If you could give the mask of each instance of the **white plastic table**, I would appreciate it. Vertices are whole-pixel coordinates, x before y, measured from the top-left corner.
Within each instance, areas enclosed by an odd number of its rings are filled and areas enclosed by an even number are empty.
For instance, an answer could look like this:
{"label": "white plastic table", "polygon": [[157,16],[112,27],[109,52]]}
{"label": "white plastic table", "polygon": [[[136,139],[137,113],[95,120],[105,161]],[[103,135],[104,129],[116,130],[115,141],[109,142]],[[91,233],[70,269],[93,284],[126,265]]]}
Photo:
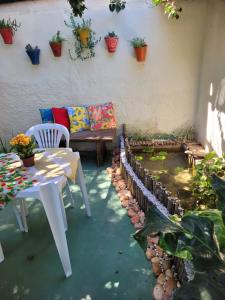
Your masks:
{"label": "white plastic table", "polygon": [[[65,172],[65,175],[61,175],[52,179],[47,179],[40,173],[34,167],[28,168],[30,174],[35,174],[35,179],[38,179],[38,182],[33,186],[23,190],[19,191],[16,196],[16,199],[32,198],[40,200],[42,203],[50,226],[56,245],[62,264],[66,277],[69,277],[72,273],[65,231],[67,227],[66,217],[61,195],[61,190],[67,179],[71,173],[71,168],[69,164],[64,162],[63,159],[58,159],[53,157],[52,161],[58,163]],[[74,152],[74,157],[77,161],[77,174],[76,178],[79,185],[80,186],[87,215],[91,217],[91,214],[85,182],[79,154],[78,152]],[[4,260],[3,252],[0,243],[0,262]],[[52,153],[47,149],[43,155],[51,157]],[[20,224],[21,228],[24,224]]]}

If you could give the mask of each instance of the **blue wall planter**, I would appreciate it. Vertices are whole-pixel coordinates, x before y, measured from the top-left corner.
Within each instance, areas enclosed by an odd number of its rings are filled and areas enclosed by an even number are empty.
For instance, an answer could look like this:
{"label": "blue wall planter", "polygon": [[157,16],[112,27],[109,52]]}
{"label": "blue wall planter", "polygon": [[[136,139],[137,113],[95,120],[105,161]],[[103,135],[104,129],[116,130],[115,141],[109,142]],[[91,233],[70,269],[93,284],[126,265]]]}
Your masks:
{"label": "blue wall planter", "polygon": [[32,50],[26,50],[26,52],[30,59],[32,64],[35,65],[39,65],[40,63],[40,49],[36,48]]}

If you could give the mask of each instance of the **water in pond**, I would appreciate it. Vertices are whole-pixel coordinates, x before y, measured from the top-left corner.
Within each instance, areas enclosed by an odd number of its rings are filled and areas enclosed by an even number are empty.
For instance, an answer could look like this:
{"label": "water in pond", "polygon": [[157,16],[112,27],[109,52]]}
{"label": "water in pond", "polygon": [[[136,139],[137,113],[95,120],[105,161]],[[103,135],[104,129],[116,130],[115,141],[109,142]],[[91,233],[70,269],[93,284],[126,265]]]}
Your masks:
{"label": "water in pond", "polygon": [[172,194],[172,196],[178,197],[181,201],[181,205],[185,210],[190,209],[194,207],[194,199],[192,198],[191,187],[192,169],[188,167],[188,162],[186,157],[183,152],[167,152],[161,151],[161,152],[150,154],[152,153],[145,153],[141,152],[136,154],[136,158],[143,164],[144,168],[148,169],[152,175],[156,176],[157,180],[161,182]]}

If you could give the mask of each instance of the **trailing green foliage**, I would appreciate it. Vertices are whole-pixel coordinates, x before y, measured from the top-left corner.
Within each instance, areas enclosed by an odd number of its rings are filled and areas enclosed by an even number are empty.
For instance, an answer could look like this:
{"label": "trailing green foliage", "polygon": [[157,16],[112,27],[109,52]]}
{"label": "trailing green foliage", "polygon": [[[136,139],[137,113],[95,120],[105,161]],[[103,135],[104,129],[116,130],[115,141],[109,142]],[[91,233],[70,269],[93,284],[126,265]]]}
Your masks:
{"label": "trailing green foliage", "polygon": [[152,3],[157,6],[159,5],[163,6],[165,14],[169,15],[168,16],[168,18],[172,18],[179,19],[179,16],[182,11],[182,8],[177,6],[177,1],[173,0],[152,0]]}
{"label": "trailing green foliage", "polygon": [[225,155],[221,156],[223,157],[217,157],[216,153],[213,151],[206,155],[202,161],[198,164],[195,167],[195,174],[192,180],[192,192],[197,202],[196,204],[199,205],[199,204],[203,204],[210,208],[215,208],[216,194],[215,190],[212,185],[211,178],[212,175],[215,174],[221,177],[225,176],[225,163],[224,161]]}
{"label": "trailing green foliage", "polygon": [[[189,211],[180,219],[174,217],[170,219],[164,215],[156,208],[152,206],[149,211],[144,228],[134,235],[134,237],[145,251],[147,247],[147,235],[158,232],[160,236],[160,245],[168,254],[185,259],[192,259],[194,267],[194,278],[175,291],[173,298],[175,300],[190,300],[188,299],[204,300],[208,299],[212,300],[223,299],[225,292],[225,228],[224,224],[225,216],[225,182],[214,174],[211,179],[213,186],[218,194],[217,209],[211,209],[204,211]],[[219,210],[222,207],[222,211]]]}
{"label": "trailing green foliage", "polygon": [[69,4],[70,3],[74,17],[82,17],[83,13],[84,13],[85,9],[87,9],[86,5],[85,4],[85,0],[68,0]]}
{"label": "trailing green foliage", "polygon": [[116,11],[118,14],[121,10],[125,9],[126,3],[126,1],[120,0],[110,0],[109,6],[109,10],[112,12]]}
{"label": "trailing green foliage", "polygon": [[[76,22],[72,14],[71,13],[69,21],[70,19],[69,23],[65,21],[65,25],[71,28],[72,28],[74,37],[75,38],[74,49],[74,55],[69,49],[70,56],[72,60],[74,60],[79,59],[83,61],[90,58],[95,57],[95,47],[97,44],[101,39],[102,38],[96,39],[96,34],[91,28],[91,19],[86,20],[82,19],[81,23]],[[87,44],[86,45],[82,43],[80,36],[80,31],[82,30],[86,30],[89,32],[89,36],[87,40]]]}

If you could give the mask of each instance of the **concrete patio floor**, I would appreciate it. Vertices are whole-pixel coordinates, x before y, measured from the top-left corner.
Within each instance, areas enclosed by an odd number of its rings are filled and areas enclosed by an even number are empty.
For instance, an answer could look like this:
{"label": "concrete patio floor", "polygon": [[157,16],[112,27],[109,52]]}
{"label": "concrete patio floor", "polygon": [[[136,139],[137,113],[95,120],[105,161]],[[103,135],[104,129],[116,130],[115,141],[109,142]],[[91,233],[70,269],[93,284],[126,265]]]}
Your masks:
{"label": "concrete patio floor", "polygon": [[0,212],[0,240],[4,249],[5,260],[0,266],[0,300],[17,300],[21,299],[40,300],[107,300],[111,299],[126,300],[151,300],[152,289],[155,280],[148,262],[145,258],[144,254],[132,237],[134,230],[125,211],[121,207],[117,196],[105,170],[107,165],[97,169],[95,161],[84,157],[82,161],[89,193],[93,218],[86,217],[79,190],[76,186],[74,190],[74,195],[76,199],[76,208],[66,208],[69,228],[67,237],[73,273],[72,277],[65,279],[58,254],[41,204],[37,201],[29,202],[29,215],[28,219],[29,233],[25,234],[19,232],[12,210],[9,206],[4,210]]}

